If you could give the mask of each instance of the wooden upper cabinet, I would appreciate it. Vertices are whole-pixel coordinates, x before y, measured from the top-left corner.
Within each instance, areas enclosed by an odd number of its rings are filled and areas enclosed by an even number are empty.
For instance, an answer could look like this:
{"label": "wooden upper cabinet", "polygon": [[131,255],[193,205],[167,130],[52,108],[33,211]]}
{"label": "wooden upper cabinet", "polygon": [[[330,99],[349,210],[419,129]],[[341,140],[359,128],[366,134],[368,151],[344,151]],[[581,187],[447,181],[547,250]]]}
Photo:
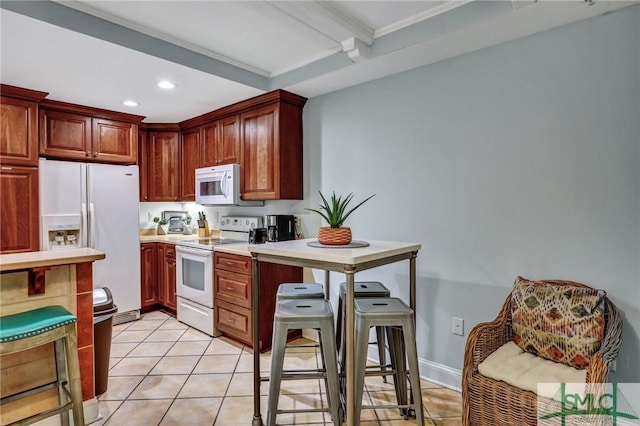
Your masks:
{"label": "wooden upper cabinet", "polygon": [[203,125],[202,128],[203,151],[202,162],[202,167],[236,163],[240,163],[240,120],[239,115],[234,115]]}
{"label": "wooden upper cabinet", "polygon": [[38,179],[38,169],[33,167],[7,166],[3,165],[0,168],[0,192],[2,196],[0,207],[2,222],[0,237],[0,253],[11,253],[39,251],[39,232]]}
{"label": "wooden upper cabinet", "polygon": [[218,165],[217,148],[219,138],[220,128],[219,121],[215,121],[201,126],[202,131],[202,159],[201,166],[205,167]]}
{"label": "wooden upper cabinet", "polygon": [[91,118],[84,115],[57,111],[40,110],[40,152],[44,155],[58,158],[79,159],[85,160],[90,158],[92,154],[91,149]]}
{"label": "wooden upper cabinet", "polygon": [[219,138],[216,147],[216,157],[220,164],[231,164],[240,162],[240,119],[238,115],[227,117],[220,120],[219,129]]}
{"label": "wooden upper cabinet", "polygon": [[202,166],[202,157],[201,134],[200,127],[183,132],[181,136],[180,156],[181,160],[180,171],[180,200],[185,201],[195,201],[195,169]]}
{"label": "wooden upper cabinet", "polygon": [[3,163],[10,163],[16,165],[37,166],[38,162],[37,106],[36,102],[29,101],[2,96],[0,110],[0,124],[1,128],[0,141],[0,161]]}
{"label": "wooden upper cabinet", "polygon": [[95,162],[126,164],[136,164],[138,155],[138,125],[144,117],[54,101],[43,101],[40,110],[40,154],[47,157]]}
{"label": "wooden upper cabinet", "polygon": [[136,163],[137,155],[137,136],[138,126],[135,124],[111,120],[94,118],[92,121],[93,126],[92,141],[92,156],[101,161],[111,162]]}
{"label": "wooden upper cabinet", "polygon": [[146,130],[139,129],[138,134],[138,155],[139,177],[139,193],[140,201],[143,202],[149,201],[148,184],[148,151],[147,134]]}
{"label": "wooden upper cabinet", "polygon": [[277,187],[279,180],[279,146],[277,142],[279,138],[278,115],[279,109],[278,104],[274,104],[241,114],[243,144],[241,190],[242,198],[248,200],[279,199],[279,191]]}
{"label": "wooden upper cabinet", "polygon": [[22,166],[38,166],[38,104],[48,93],[1,84],[0,89],[0,163]]}
{"label": "wooden upper cabinet", "polygon": [[147,172],[149,201],[177,201],[179,198],[179,178],[178,155],[178,132],[160,132],[150,131],[148,134],[148,153],[149,151]]}

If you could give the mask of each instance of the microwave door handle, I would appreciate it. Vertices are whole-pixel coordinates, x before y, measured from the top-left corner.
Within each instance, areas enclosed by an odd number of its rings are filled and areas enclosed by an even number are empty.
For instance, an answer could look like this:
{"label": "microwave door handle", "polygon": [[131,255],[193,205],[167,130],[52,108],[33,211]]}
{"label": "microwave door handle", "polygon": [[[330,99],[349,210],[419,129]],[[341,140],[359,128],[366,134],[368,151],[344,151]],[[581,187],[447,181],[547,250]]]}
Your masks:
{"label": "microwave door handle", "polygon": [[227,190],[227,184],[226,180],[227,175],[227,171],[224,171],[223,174],[221,184],[221,189],[224,196],[226,198],[228,197]]}

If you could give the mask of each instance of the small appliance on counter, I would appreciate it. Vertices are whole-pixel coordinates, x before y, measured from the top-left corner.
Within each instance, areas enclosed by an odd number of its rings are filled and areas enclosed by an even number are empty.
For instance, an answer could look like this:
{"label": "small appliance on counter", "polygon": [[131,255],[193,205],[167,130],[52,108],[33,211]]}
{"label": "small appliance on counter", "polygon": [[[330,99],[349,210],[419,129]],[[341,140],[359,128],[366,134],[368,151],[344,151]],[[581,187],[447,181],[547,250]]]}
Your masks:
{"label": "small appliance on counter", "polygon": [[295,239],[296,232],[295,225],[295,215],[265,215],[265,224],[267,228],[267,239],[269,242],[286,241]]}

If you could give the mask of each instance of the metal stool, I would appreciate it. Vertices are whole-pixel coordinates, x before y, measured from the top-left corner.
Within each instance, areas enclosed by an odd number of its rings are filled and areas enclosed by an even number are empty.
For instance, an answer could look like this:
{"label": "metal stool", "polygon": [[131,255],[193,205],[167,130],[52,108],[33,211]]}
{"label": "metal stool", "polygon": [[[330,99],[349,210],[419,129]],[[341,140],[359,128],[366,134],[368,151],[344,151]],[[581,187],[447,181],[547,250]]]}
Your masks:
{"label": "metal stool", "polygon": [[[274,323],[268,404],[268,426],[275,426],[276,414],[304,411],[330,411],[335,426],[341,425],[340,404],[333,313],[329,301],[322,299],[296,299],[292,300],[281,300],[277,304],[274,316]],[[321,370],[307,371],[283,371],[283,367],[288,331],[292,329],[304,329],[309,328],[318,330],[321,343],[321,354],[325,368]],[[281,380],[322,378],[326,378],[329,409],[293,410],[277,410]]]}
{"label": "metal stool", "polygon": [[[53,342],[55,350],[57,379],[55,383],[42,386],[36,390],[43,390],[54,386],[58,388],[59,396],[59,406],[33,415],[19,422],[21,424],[31,424],[46,418],[60,414],[62,423],[69,426],[69,408],[73,411],[73,425],[84,425],[80,371],[77,349],[77,340],[75,324],[78,319],[64,308],[56,305],[36,309],[16,314],[0,317],[0,355],[6,355],[26,350]],[[18,400],[34,393],[32,389],[2,399],[2,403]]]}
{"label": "metal stool", "polygon": [[280,301],[286,299],[307,299],[324,298],[324,288],[321,284],[313,283],[283,283],[279,285],[275,300]]}
{"label": "metal stool", "polygon": [[[340,285],[337,320],[336,345],[339,350],[339,361],[341,377],[344,377],[346,350],[345,340],[343,337],[345,333],[345,326],[344,322],[346,305],[346,282],[342,282]],[[381,297],[386,298],[390,297],[390,291],[381,283],[377,281],[359,281],[354,283],[354,297],[358,298],[362,297],[373,298]],[[378,326],[376,330],[378,351],[381,371],[386,371],[385,334],[385,330],[383,326]],[[387,376],[383,374],[383,382],[387,384]],[[342,383],[343,389],[346,383]]]}
{"label": "metal stool", "polygon": [[399,380],[395,380],[397,395],[399,382],[403,380],[406,387],[406,370],[404,366],[404,356],[401,352],[402,345],[399,341],[403,336],[404,348],[408,358],[409,376],[412,392],[415,397],[415,404],[407,404],[406,399],[398,402],[398,406],[406,405],[415,409],[417,424],[424,425],[424,417],[422,404],[413,312],[403,301],[397,298],[358,298],[354,300],[355,312],[355,327],[356,335],[355,348],[356,352],[355,367],[355,384],[356,388],[355,403],[355,424],[359,424],[366,366],[369,331],[371,327],[382,326],[395,329],[388,334],[392,363],[398,371]]}

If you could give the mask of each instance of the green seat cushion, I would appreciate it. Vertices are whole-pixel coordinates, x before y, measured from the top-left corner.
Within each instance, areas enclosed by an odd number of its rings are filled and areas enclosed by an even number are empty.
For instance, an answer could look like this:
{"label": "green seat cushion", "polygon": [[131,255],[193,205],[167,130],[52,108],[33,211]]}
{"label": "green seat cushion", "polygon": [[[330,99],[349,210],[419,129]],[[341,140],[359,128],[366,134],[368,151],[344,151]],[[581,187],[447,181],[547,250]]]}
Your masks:
{"label": "green seat cushion", "polygon": [[76,322],[77,318],[62,306],[56,305],[36,309],[16,314],[4,316],[0,317],[0,343],[5,342],[13,341],[41,334],[62,326]]}

